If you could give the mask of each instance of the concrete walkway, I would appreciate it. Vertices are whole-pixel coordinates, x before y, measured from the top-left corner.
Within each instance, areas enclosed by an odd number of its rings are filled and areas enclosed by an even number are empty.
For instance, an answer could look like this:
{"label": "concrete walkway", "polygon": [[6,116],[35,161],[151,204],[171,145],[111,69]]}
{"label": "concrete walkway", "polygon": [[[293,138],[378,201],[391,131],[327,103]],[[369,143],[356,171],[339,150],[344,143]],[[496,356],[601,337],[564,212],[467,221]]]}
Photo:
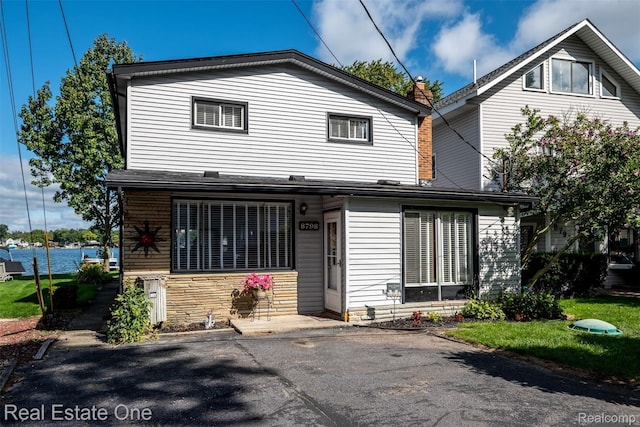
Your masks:
{"label": "concrete walkway", "polygon": [[[68,330],[64,331],[58,339],[58,343],[70,347],[78,347],[109,346],[106,342],[106,321],[111,306],[117,294],[119,285],[116,280],[102,286],[91,305],[82,313],[70,321]],[[253,317],[238,319],[231,319],[231,323],[235,331],[245,336],[260,336],[308,329],[349,327],[349,323],[321,316],[308,316],[298,315],[276,316],[269,315],[265,312],[259,312]],[[200,333],[207,334],[215,330],[207,330]],[[174,337],[179,334],[171,333]]]}
{"label": "concrete walkway", "polygon": [[295,331],[296,330],[326,328],[345,328],[350,326],[349,323],[321,316],[305,315],[272,316],[268,318],[262,314],[260,317],[252,318],[232,319],[231,323],[235,330],[244,336],[257,336]]}

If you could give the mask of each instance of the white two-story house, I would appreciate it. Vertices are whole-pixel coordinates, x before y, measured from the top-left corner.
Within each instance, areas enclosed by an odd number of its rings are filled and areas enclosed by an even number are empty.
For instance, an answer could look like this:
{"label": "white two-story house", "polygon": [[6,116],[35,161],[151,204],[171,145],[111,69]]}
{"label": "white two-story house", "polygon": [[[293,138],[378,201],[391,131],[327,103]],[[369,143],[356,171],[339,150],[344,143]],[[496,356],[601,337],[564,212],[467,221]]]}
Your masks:
{"label": "white two-story house", "polygon": [[[500,184],[491,180],[489,170],[494,150],[508,145],[505,137],[517,123],[525,122],[520,110],[525,106],[539,109],[542,116],[553,116],[571,119],[578,112],[619,124],[625,121],[633,128],[640,126],[640,70],[587,19],[572,26],[500,67],[436,102],[433,120],[433,153],[437,165],[433,183],[436,187],[465,188],[477,190],[500,190]],[[541,251],[560,250],[575,231],[574,227],[558,226],[536,248]],[[636,259],[639,252],[631,230],[625,230],[624,237],[613,236],[623,242],[632,250],[635,245]],[[523,242],[538,224],[535,218],[522,220]]]}
{"label": "white two-story house", "polygon": [[[415,89],[415,99],[409,99],[362,80],[295,50],[252,54],[114,65],[108,74],[126,167],[108,174],[108,186],[122,193],[121,270],[125,279],[156,280],[161,286],[163,313],[158,320],[174,323],[201,321],[210,309],[218,320],[248,315],[255,307],[240,283],[248,273],[271,274],[275,280],[271,315],[329,312],[350,319],[372,318],[386,312],[393,303],[426,309],[431,305],[463,300],[467,291],[484,294],[519,288],[518,232],[520,211],[535,201],[525,195],[431,187],[431,113],[422,84]],[[387,290],[398,290],[400,299],[392,301]]]}

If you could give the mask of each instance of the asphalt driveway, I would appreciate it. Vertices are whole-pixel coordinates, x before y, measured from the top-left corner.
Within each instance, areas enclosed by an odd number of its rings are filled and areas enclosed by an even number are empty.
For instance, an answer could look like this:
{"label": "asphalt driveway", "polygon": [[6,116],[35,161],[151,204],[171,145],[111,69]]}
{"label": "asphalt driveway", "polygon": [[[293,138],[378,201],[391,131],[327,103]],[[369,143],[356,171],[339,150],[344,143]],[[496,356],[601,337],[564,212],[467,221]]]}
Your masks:
{"label": "asphalt driveway", "polygon": [[44,359],[16,371],[22,380],[3,396],[0,424],[35,426],[48,425],[311,426],[556,426],[579,425],[640,425],[640,396],[629,390],[597,384],[566,376],[517,360],[423,333],[345,327],[294,332],[250,339],[231,332],[172,337],[142,344],[121,346],[71,347],[55,343]]}

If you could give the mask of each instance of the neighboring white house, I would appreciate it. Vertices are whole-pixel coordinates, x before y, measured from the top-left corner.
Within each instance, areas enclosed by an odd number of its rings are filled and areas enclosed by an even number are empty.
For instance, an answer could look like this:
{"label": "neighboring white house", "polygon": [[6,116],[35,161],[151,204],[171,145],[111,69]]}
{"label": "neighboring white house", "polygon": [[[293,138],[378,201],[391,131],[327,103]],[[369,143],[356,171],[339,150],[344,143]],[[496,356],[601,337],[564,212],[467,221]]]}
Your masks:
{"label": "neighboring white house", "polygon": [[[538,109],[543,116],[573,117],[577,111],[615,123],[626,121],[633,127],[640,126],[640,70],[601,33],[588,19],[572,26],[502,66],[437,102],[433,119],[433,149],[436,166],[433,185],[438,187],[465,188],[477,190],[500,190],[500,183],[492,182],[488,173],[494,149],[508,146],[504,135],[511,132],[513,126],[524,121],[520,108],[527,106]],[[548,234],[538,249],[549,251],[560,249],[574,231],[573,227],[560,227]],[[523,240],[536,224],[523,219]],[[636,241],[636,260],[638,253]]]}
{"label": "neighboring white house", "polygon": [[234,315],[246,315],[254,309],[240,282],[249,273],[272,274],[276,280],[271,315],[328,311],[352,320],[387,312],[393,301],[385,294],[389,288],[399,288],[401,306],[429,308],[450,300],[460,305],[466,290],[484,294],[519,288],[519,208],[530,206],[534,199],[524,195],[431,187],[431,111],[423,98],[421,103],[371,84],[299,52],[290,50],[253,54],[116,65],[108,73],[126,167],[107,176],[108,186],[123,193],[123,229],[121,233],[121,270],[125,278],[141,278],[154,295],[165,301],[160,317],[171,323],[201,321],[210,309],[218,321]]}

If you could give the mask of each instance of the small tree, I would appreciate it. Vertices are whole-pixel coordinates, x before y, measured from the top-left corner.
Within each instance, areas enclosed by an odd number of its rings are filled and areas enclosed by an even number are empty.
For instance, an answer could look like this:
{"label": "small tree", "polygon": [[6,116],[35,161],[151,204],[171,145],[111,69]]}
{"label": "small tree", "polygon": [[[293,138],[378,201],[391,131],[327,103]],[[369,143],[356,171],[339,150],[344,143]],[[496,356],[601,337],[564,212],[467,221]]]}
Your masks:
{"label": "small tree", "polygon": [[[407,96],[412,91],[413,83],[406,74],[400,71],[390,62],[384,62],[380,59],[368,62],[364,61],[354,61],[353,64],[342,67],[342,69],[362,79],[393,91],[403,96]],[[442,97],[442,83],[437,80],[432,83],[425,79],[425,87],[431,91],[434,103]]]}
{"label": "small tree", "polygon": [[111,242],[111,231],[119,225],[120,213],[116,195],[105,187],[105,176],[109,171],[124,165],[117,138],[113,109],[106,79],[106,69],[114,63],[130,63],[139,60],[125,42],[119,43],[104,34],[95,39],[94,44],[84,55],[77,66],[67,71],[61,82],[60,95],[56,97],[54,106],[48,105],[53,95],[48,81],[22,108],[20,116],[23,121],[18,140],[37,156],[29,161],[36,186],[47,186],[57,182],[61,188],[53,195],[56,202],[66,201],[84,220],[92,222],[95,228],[101,230],[105,272],[109,267],[108,261]]}
{"label": "small tree", "polygon": [[598,118],[590,119],[580,112],[574,120],[562,121],[556,117],[542,118],[537,110],[526,107],[522,110],[526,122],[514,126],[511,133],[506,135],[509,146],[494,153],[494,158],[500,166],[492,167],[492,177],[497,181],[503,176],[504,190],[525,192],[539,198],[539,202],[531,213],[541,215],[547,219],[545,226],[537,229],[523,255],[522,265],[525,266],[540,239],[555,226],[563,222],[570,222],[575,228],[575,233],[550,261],[548,265],[534,275],[528,285],[532,288],[539,278],[581,237],[602,237],[610,227],[640,227],[640,135],[637,129],[631,129],[626,122],[618,127]]}

